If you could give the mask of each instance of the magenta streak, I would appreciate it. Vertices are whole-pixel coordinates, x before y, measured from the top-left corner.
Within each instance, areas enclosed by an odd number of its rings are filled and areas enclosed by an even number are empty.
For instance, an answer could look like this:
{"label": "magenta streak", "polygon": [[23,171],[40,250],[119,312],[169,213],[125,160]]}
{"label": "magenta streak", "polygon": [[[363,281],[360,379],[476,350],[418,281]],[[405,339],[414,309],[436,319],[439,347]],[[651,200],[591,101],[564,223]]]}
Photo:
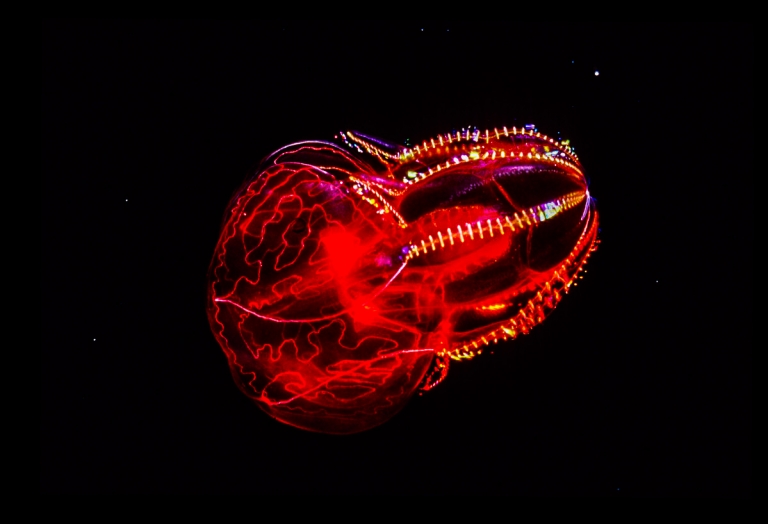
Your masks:
{"label": "magenta streak", "polygon": [[339,316],[346,311],[343,310],[336,314],[314,319],[303,319],[299,320],[285,319],[280,319],[260,314],[245,307],[235,302],[228,299],[219,298],[215,298],[214,302],[230,304],[242,310],[259,318],[274,322],[289,323],[296,323],[315,322],[325,320]]}
{"label": "magenta streak", "polygon": [[584,210],[580,219],[581,220],[583,221],[587,215],[590,209],[591,200],[590,195],[588,189],[586,192],[585,205]]}
{"label": "magenta streak", "polygon": [[375,293],[370,299],[362,304],[364,306],[368,304],[383,292],[405,268],[407,264],[407,261],[405,261],[393,276],[382,286],[380,290]]}
{"label": "magenta streak", "polygon": [[[265,320],[276,322],[294,323],[309,322],[315,322],[337,317],[344,313],[345,309],[333,315],[329,315],[321,318],[296,320],[288,319],[280,319],[260,314],[228,299],[219,298],[215,298],[214,302],[230,304],[248,313]],[[384,291],[405,268],[408,262],[404,262],[398,270],[371,298],[362,304],[363,307],[368,304]]]}

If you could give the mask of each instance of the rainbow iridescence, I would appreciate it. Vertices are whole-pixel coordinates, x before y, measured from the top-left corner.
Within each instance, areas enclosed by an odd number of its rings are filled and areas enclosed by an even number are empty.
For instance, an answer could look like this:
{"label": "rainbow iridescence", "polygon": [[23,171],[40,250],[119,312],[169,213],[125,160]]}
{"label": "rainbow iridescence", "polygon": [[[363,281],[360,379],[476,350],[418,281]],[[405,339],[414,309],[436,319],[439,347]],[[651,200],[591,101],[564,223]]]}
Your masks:
{"label": "rainbow iridescence", "polygon": [[300,428],[331,433],[353,433],[381,424],[397,412],[417,389],[430,389],[446,377],[450,360],[468,359],[480,354],[486,345],[527,333],[550,313],[571,287],[597,242],[597,215],[578,159],[568,145],[530,129],[506,128],[490,130],[467,129],[439,136],[407,149],[355,132],[340,133],[340,143],[306,142],[286,146],[268,157],[234,197],[211,265],[208,310],[212,329],[229,360],[232,373],[241,390],[275,418]]}

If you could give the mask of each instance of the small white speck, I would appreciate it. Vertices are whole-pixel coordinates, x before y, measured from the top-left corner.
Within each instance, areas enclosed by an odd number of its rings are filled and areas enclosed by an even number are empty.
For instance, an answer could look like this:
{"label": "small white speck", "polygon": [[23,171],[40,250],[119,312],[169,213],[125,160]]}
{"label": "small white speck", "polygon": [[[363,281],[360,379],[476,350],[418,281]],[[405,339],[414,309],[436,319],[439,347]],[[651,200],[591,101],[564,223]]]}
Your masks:
{"label": "small white speck", "polygon": [[422,33],[424,30],[422,27],[421,29]]}
{"label": "small white speck", "polygon": [[595,76],[599,76],[599,74],[600,74],[598,70],[597,69],[594,73]]}
{"label": "small white speck", "polygon": [[657,280],[654,282],[658,283],[660,281]]}
{"label": "small white speck", "polygon": [[94,338],[93,341],[96,341],[96,338]]}
{"label": "small white speck", "polygon": [[126,197],[125,202],[128,202],[128,200]]}

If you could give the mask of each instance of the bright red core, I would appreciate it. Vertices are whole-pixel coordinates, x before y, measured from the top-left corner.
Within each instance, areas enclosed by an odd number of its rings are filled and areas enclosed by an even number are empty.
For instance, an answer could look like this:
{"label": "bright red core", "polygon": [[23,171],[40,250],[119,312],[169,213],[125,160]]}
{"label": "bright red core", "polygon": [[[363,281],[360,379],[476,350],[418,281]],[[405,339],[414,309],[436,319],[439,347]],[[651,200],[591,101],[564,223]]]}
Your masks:
{"label": "bright red core", "polygon": [[567,145],[528,129],[506,128],[482,132],[474,128],[442,135],[411,148],[391,146],[356,132],[341,133],[342,143],[306,142],[287,146],[272,154],[234,196],[210,268],[208,312],[212,330],[226,355],[238,387],[274,418],[302,429],[338,434],[359,432],[381,424],[398,412],[417,389],[431,389],[447,375],[449,361],[468,359],[480,354],[485,346],[523,334],[542,322],[568,290],[596,244],[597,216],[578,159]]}

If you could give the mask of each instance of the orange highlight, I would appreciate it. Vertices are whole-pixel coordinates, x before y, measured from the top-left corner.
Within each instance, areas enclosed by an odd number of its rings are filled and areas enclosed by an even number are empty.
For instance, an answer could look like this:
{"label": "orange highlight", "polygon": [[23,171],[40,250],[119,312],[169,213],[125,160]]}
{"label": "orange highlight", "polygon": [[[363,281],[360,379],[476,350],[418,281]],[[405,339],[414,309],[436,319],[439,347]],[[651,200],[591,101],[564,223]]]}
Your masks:
{"label": "orange highlight", "polygon": [[355,433],[380,425],[396,414],[416,391],[432,389],[448,376],[451,361],[464,361],[480,355],[486,345],[523,335],[545,320],[572,287],[597,244],[598,217],[579,161],[569,146],[532,130],[505,127],[483,130],[466,128],[421,141],[412,150],[354,132],[340,133],[340,144],[312,140],[287,146],[269,156],[238,191],[230,204],[209,271],[207,312],[211,328],[229,362],[233,377],[240,390],[273,418],[304,430],[338,434]]}

